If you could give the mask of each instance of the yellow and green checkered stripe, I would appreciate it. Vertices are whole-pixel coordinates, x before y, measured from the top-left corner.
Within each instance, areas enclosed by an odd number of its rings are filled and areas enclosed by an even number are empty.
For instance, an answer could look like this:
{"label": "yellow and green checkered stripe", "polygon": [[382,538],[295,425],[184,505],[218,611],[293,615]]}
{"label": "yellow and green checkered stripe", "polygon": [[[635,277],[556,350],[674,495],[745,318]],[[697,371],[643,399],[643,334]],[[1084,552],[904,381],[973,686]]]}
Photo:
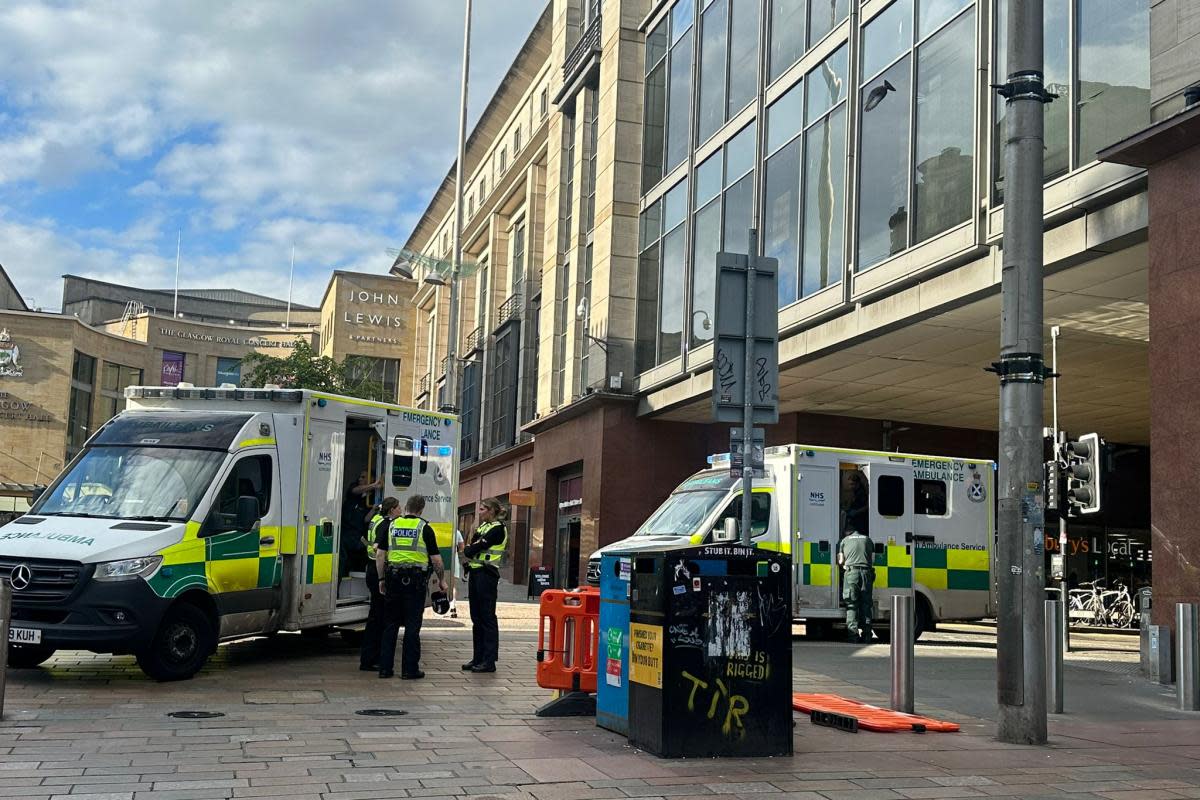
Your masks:
{"label": "yellow and green checkered stripe", "polygon": [[805,541],[803,545],[802,560],[802,584],[810,586],[830,586],[832,581],[832,549],[821,550],[817,543]]}
{"label": "yellow and green checkered stripe", "polygon": [[308,526],[307,535],[305,581],[306,585],[332,582],[334,558],[333,549],[334,536],[325,537],[320,534],[321,525]]}
{"label": "yellow and green checkered stripe", "polygon": [[[917,548],[915,570],[917,582],[933,590],[976,590],[987,591],[990,585],[988,552],[984,550],[925,548]],[[887,545],[883,553],[875,553],[875,588],[912,588],[913,563],[904,545]],[[830,586],[832,582],[832,549],[822,551],[815,542],[804,542],[802,558],[802,584],[810,586]]]}
{"label": "yellow and green checkered stripe", "polygon": [[[162,598],[173,598],[192,588],[200,588],[210,592],[235,591],[259,588],[271,588],[280,585],[282,577],[280,561],[277,555],[278,539],[285,529],[266,527],[244,533],[199,538],[199,523],[188,523],[183,541],[162,549],[163,563],[157,573],[148,580],[151,589]],[[277,542],[275,547],[265,552],[260,549],[260,536],[275,535]]]}

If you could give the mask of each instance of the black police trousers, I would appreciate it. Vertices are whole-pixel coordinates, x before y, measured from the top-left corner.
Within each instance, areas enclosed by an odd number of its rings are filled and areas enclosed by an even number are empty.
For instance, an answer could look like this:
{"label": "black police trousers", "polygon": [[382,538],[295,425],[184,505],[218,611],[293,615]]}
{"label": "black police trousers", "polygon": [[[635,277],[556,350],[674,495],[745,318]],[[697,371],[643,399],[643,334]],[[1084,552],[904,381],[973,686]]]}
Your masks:
{"label": "black police trousers", "polygon": [[386,573],[386,592],[384,598],[384,622],[379,663],[380,673],[394,671],[395,653],[400,625],[404,627],[401,661],[401,675],[408,675],[418,672],[421,653],[420,634],[427,593],[427,575],[425,570],[417,568],[388,569]]}
{"label": "black police trousers", "polygon": [[365,669],[373,668],[379,663],[384,623],[384,602],[379,585],[379,579],[375,563],[372,558],[366,565],[365,579],[370,595],[370,604],[368,617],[360,652],[360,666]]}
{"label": "black police trousers", "polygon": [[477,567],[469,570],[468,579],[469,605],[472,621],[473,647],[473,656],[472,663],[483,666],[494,666],[498,657],[499,631],[496,613],[499,574],[488,567]]}

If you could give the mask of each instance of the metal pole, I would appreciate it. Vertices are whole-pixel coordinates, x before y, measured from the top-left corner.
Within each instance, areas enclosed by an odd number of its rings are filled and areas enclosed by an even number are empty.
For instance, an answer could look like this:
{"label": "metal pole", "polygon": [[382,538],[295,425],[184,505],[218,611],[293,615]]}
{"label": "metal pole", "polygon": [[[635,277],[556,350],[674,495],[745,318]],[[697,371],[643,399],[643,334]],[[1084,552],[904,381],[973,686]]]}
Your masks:
{"label": "metal pole", "polygon": [[448,322],[447,371],[445,387],[446,391],[446,402],[440,410],[451,413],[458,412],[457,382],[458,362],[457,354],[459,290],[459,278],[461,270],[463,244],[462,240],[464,191],[464,170],[468,100],[470,41],[471,27],[472,0],[465,0],[465,13],[458,144],[455,172],[456,187],[453,263],[449,283]]}
{"label": "metal pole", "polygon": [[179,281],[180,263],[181,241],[181,229],[177,231],[177,253],[175,269],[174,297],[173,308],[173,318],[178,318],[178,297]]}
{"label": "metal pole", "polygon": [[1198,627],[1198,605],[1193,603],[1177,603],[1176,609],[1177,665],[1177,694],[1180,711],[1200,711],[1200,631]]}
{"label": "metal pole", "polygon": [[4,579],[0,579],[0,719],[3,719],[7,668],[8,641],[11,612],[11,589]]}
{"label": "metal pole", "polygon": [[1043,0],[1010,0],[1008,24],[1008,82],[998,89],[1006,99],[1005,188],[1001,332],[1001,356],[996,368],[1000,376],[999,493],[997,574],[998,594],[997,666],[999,715],[997,737],[1007,743],[1044,744],[1047,740],[1044,619],[1044,497],[1042,452],[1044,367],[1042,269],[1044,103],[1047,99],[1043,83]]}
{"label": "metal pole", "polygon": [[753,481],[752,455],[753,451],[753,395],[751,389],[754,378],[755,331],[754,318],[754,295],[756,280],[756,266],[758,243],[757,229],[751,227],[748,234],[748,247],[745,307],[744,350],[743,436],[742,451],[743,455],[741,543],[747,547],[751,546],[751,534],[753,495],[752,491]]}
{"label": "metal pole", "polygon": [[1046,664],[1047,701],[1050,713],[1063,714],[1064,693],[1063,680],[1063,641],[1059,631],[1061,624],[1060,608],[1062,602],[1054,600],[1045,600],[1046,648],[1049,657]]}
{"label": "metal pole", "polygon": [[[1067,578],[1067,558],[1068,548],[1066,515],[1068,510],[1065,498],[1060,496],[1057,512],[1059,528],[1059,553],[1062,557],[1063,571],[1060,583],[1060,610],[1061,644],[1064,652],[1071,652],[1069,628],[1069,590]],[[1060,450],[1060,433],[1058,419],[1058,390],[1057,341],[1060,335],[1060,326],[1051,326],[1052,360],[1051,372],[1054,374],[1052,386],[1052,401],[1054,456],[1057,460]]]}
{"label": "metal pole", "polygon": [[913,666],[914,658],[914,600],[911,594],[893,595],[890,623],[891,709],[907,713],[913,713],[915,687]]}

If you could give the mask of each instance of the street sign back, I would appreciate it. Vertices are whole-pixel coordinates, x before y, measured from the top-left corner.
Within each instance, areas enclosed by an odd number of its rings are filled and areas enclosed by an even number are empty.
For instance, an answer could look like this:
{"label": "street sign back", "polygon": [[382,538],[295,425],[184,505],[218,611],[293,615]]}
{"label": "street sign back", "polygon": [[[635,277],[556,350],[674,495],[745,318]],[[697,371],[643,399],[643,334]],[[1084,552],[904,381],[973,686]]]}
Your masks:
{"label": "street sign back", "polygon": [[745,358],[753,358],[753,376],[750,389],[754,424],[772,424],[778,422],[778,347],[777,260],[768,258],[755,258],[754,310],[751,316],[753,352],[746,353],[746,296],[749,259],[745,254],[717,253],[718,280],[714,318],[713,405],[714,420],[742,424],[745,393]]}

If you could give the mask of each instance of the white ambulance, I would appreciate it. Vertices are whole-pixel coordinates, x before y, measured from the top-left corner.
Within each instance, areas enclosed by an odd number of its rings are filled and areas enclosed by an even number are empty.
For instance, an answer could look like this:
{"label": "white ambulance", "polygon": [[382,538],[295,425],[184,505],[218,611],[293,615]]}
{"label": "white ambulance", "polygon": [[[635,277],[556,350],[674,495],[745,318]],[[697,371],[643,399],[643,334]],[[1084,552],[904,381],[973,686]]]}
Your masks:
{"label": "white ambulance", "polygon": [[[915,592],[918,636],[941,620],[982,619],[996,613],[991,569],[994,538],[994,461],[792,445],[768,448],[765,455],[765,475],[753,483],[752,540],[758,547],[790,554],[793,559],[793,617],[805,622],[810,633],[824,636],[845,619],[840,595],[842,572],[837,564],[838,543],[849,526],[868,534],[875,546],[875,620],[882,628],[888,620],[892,594]],[[685,480],[632,536],[604,547],[590,558],[588,582],[599,583],[600,556],[604,553],[655,549],[723,540],[727,518],[740,525],[742,482],[730,475],[728,453],[708,458],[710,467]]]}
{"label": "white ambulance", "polygon": [[0,528],[0,578],[11,583],[13,600],[9,666],[35,667],[61,648],[134,654],[145,673],[162,681],[194,676],[220,641],[282,631],[320,631],[365,620],[370,600],[363,576],[367,552],[351,514],[363,513],[348,490],[364,476],[384,483],[359,501],[421,494],[445,558],[450,554],[455,514],[459,423],[455,417],[307,390],[177,387],[131,387],[126,390],[127,409],[102,426],[25,515]]}

